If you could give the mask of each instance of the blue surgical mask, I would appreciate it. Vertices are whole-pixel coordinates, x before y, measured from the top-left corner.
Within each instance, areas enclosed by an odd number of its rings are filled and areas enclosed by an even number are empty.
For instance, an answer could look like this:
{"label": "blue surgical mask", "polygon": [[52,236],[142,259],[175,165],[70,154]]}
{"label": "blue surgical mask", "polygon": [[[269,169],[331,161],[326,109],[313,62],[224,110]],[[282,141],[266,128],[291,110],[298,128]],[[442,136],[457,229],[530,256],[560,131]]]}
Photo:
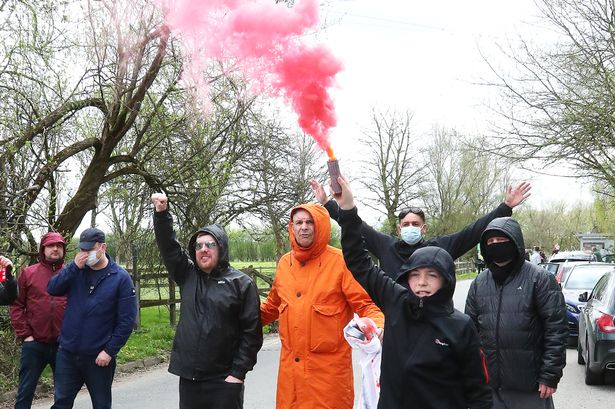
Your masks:
{"label": "blue surgical mask", "polygon": [[422,236],[421,228],[414,226],[406,226],[401,228],[400,233],[402,240],[408,244],[413,245],[417,243],[421,240]]}

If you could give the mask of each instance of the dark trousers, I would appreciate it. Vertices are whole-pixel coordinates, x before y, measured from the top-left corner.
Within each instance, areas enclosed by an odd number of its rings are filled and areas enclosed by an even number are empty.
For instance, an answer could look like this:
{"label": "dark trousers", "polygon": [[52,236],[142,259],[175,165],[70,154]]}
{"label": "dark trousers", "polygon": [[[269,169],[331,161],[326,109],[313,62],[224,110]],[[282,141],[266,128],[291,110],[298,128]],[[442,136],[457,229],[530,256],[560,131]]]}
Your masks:
{"label": "dark trousers", "polygon": [[92,355],[74,354],[60,348],[57,352],[55,378],[55,390],[54,403],[51,409],[68,409],[72,408],[76,395],[84,384],[87,386],[91,400],[93,409],[110,409],[112,400],[111,390],[116,364],[115,358],[112,359],[108,366],[103,367],[96,365],[95,361],[98,354]]}
{"label": "dark trousers", "polygon": [[55,373],[56,353],[58,348],[57,343],[46,343],[35,341],[23,342],[21,350],[19,377],[19,384],[14,409],[30,409],[37,384],[42,372],[48,364]]}
{"label": "dark trousers", "polygon": [[179,386],[179,409],[243,409],[244,383],[229,383],[221,379],[202,381],[194,381],[180,377]]}

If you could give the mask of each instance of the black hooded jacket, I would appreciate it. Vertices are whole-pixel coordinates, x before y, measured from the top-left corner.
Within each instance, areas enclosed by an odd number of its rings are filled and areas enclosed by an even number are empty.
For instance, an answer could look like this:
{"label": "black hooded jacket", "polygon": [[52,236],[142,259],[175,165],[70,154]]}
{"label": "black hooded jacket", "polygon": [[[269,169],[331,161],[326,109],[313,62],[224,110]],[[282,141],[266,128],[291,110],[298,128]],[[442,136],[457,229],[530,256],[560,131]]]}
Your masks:
{"label": "black hooded jacket", "polygon": [[[481,251],[488,269],[481,272],[471,285],[466,303],[465,311],[474,321],[478,329],[482,345],[487,358],[487,366],[490,376],[490,385],[496,389],[536,392],[539,383],[555,388],[561,378],[566,356],[566,342],[568,332],[564,297],[554,277],[545,270],[526,261],[524,257],[524,243],[520,226],[514,219],[507,217],[493,220],[488,226],[481,238]],[[510,273],[501,284],[496,283],[490,270],[495,266],[485,250],[487,236],[492,236],[495,230],[499,235],[507,237],[515,244],[517,255]]]}
{"label": "black hooded jacket", "polygon": [[[445,249],[453,259],[457,259],[477,245],[481,234],[492,219],[512,215],[512,209],[503,202],[497,208],[456,232],[449,235],[434,237],[427,240],[422,239],[414,245],[409,245],[398,237],[377,231],[367,224],[363,222],[360,228],[365,240],[367,248],[379,261],[379,266],[386,274],[396,280],[402,265],[418,248],[433,246]],[[330,200],[324,205],[333,220],[338,220],[340,211],[336,201]]]}
{"label": "black hooded jacket", "polygon": [[[154,228],[157,243],[165,265],[171,277],[180,286],[181,302],[180,320],[175,335],[168,371],[183,378],[194,380],[225,379],[229,374],[241,380],[254,366],[263,341],[259,307],[260,301],[255,283],[245,274],[229,266],[228,237],[222,226],[216,224],[203,227],[192,236],[189,242],[187,255],[182,249],[176,238],[172,225],[172,216],[168,211],[154,212]],[[202,233],[211,234],[216,240],[219,247],[219,265],[208,274],[197,267],[195,250],[196,236]]]}
{"label": "black hooded jacket", "polygon": [[17,297],[18,293],[17,287],[17,283],[12,273],[12,265],[6,266],[6,281],[0,284],[0,305],[8,305],[14,302]]}
{"label": "black hooded jacket", "polygon": [[[402,272],[396,282],[374,265],[367,251],[361,232],[362,221],[354,209],[339,212],[339,222],[342,229],[342,249],[347,266],[385,315],[385,332],[382,355],[379,409],[486,409],[492,407],[491,391],[487,383],[487,374],[477,332],[470,318],[454,309],[452,298],[455,287],[455,271],[453,259],[445,250],[437,247],[426,247],[415,251],[402,267]],[[432,267],[442,273],[445,282],[442,288],[430,297],[418,298],[408,287],[408,272],[419,267]]]}

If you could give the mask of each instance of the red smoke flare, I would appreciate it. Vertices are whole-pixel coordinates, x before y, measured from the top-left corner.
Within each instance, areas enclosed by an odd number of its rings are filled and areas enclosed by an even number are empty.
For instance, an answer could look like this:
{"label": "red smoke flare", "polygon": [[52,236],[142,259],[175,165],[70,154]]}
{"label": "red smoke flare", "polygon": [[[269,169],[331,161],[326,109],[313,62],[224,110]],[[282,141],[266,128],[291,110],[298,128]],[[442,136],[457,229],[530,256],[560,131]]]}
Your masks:
{"label": "red smoke flare", "polygon": [[328,90],[335,85],[334,77],[342,68],[341,62],[323,45],[307,45],[302,34],[318,25],[318,5],[316,0],[298,0],[292,8],[282,3],[276,4],[270,0],[157,0],[165,14],[166,21],[174,33],[181,38],[186,59],[183,79],[199,97],[203,106],[208,105],[206,72],[214,60],[241,72],[255,88],[274,96],[282,95],[290,104],[297,114],[300,127],[315,139],[320,148],[327,151],[330,158],[334,158],[328,139],[330,129],[337,124],[334,105]]}

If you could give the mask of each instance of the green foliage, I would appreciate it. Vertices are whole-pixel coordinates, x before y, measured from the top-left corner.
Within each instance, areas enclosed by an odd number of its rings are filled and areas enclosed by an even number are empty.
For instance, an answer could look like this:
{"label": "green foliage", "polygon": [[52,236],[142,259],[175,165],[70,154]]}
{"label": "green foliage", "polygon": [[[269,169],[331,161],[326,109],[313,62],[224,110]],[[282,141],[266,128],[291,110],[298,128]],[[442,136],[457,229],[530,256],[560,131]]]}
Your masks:
{"label": "green foliage", "polygon": [[12,389],[17,383],[20,347],[20,344],[14,334],[8,315],[8,307],[0,307],[0,392]]}
{"label": "green foliage", "polygon": [[231,262],[238,260],[271,261],[275,261],[276,257],[275,253],[276,249],[275,239],[272,233],[267,229],[260,229],[257,231],[250,231],[247,229],[234,229],[227,231],[229,238],[229,253]]}
{"label": "green foliage", "polygon": [[141,329],[132,333],[127,343],[121,350],[117,357],[117,362],[120,364],[127,362],[135,361],[150,357],[167,357],[171,349],[175,332],[175,328],[170,325],[169,316],[169,309],[166,307],[150,307],[141,309]]}
{"label": "green foliage", "polygon": [[584,232],[592,231],[593,227],[594,212],[591,205],[578,205],[569,209],[562,203],[554,203],[547,209],[540,210],[525,207],[515,212],[515,217],[521,225],[524,237],[525,247],[530,248],[534,246],[538,246],[548,254],[556,243],[560,245],[561,250],[575,250],[579,249],[580,244],[577,234]]}

